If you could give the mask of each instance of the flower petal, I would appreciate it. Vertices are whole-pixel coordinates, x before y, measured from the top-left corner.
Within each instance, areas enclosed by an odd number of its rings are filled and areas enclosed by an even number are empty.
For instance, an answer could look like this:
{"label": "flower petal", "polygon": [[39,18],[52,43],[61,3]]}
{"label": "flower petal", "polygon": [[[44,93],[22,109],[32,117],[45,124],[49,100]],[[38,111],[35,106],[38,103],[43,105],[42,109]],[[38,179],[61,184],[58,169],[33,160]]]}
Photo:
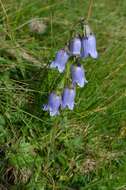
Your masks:
{"label": "flower petal", "polygon": [[48,104],[44,104],[42,107],[43,111],[48,111],[48,108],[49,110]]}
{"label": "flower petal", "polygon": [[45,111],[49,111],[51,117],[52,116],[59,115],[59,108],[61,104],[61,97],[55,94],[56,93],[51,93],[49,96],[48,100],[48,104],[46,104],[43,106],[43,110]]}
{"label": "flower petal", "polygon": [[81,57],[84,58],[88,57],[90,54],[91,57],[96,59],[98,56],[98,54],[96,48],[96,39],[94,35],[92,34],[91,34],[87,37],[83,37],[82,40],[81,45],[82,43]]}
{"label": "flower petal", "polygon": [[74,106],[75,93],[75,89],[74,88],[70,88],[69,90],[69,88],[65,88],[63,93],[62,100],[62,107],[63,109],[67,107],[67,105],[69,109],[72,110],[73,110]]}
{"label": "flower petal", "polygon": [[73,39],[70,43],[70,51],[72,55],[80,55],[81,49],[81,41],[79,37],[77,37]]}
{"label": "flower petal", "polygon": [[58,68],[59,72],[61,73],[65,70],[65,66],[69,58],[69,56],[65,50],[63,49],[62,49],[58,51],[56,55],[55,60],[51,63],[50,68]]}
{"label": "flower petal", "polygon": [[72,82],[75,87],[76,82],[80,87],[83,87],[86,82],[87,84],[87,81],[85,77],[85,72],[83,66],[81,65],[76,66],[72,65],[71,67],[72,81]]}

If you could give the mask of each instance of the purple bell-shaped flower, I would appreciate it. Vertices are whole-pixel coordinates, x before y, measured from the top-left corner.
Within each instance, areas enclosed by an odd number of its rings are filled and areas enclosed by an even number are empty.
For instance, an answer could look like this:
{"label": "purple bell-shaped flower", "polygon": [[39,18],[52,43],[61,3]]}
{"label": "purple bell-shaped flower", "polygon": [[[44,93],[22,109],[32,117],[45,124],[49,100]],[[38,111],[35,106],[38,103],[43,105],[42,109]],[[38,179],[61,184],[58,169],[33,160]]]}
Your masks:
{"label": "purple bell-shaped flower", "polygon": [[56,55],[55,60],[51,63],[50,68],[58,68],[59,72],[61,73],[65,70],[65,66],[69,58],[69,56],[67,52],[63,49],[62,49],[58,51]]}
{"label": "purple bell-shaped flower", "polygon": [[94,35],[93,34],[89,34],[91,35],[85,36],[83,37],[81,43],[82,44],[81,55],[82,58],[87,58],[85,57],[91,56],[91,57],[96,59],[98,56],[98,54],[96,48],[96,39]]}
{"label": "purple bell-shaped flower", "polygon": [[72,64],[71,68],[72,82],[74,86],[77,84],[81,87],[82,87],[87,83],[89,82],[86,80],[85,73],[84,69],[82,65],[78,64],[77,66],[73,65]]}
{"label": "purple bell-shaped flower", "polygon": [[75,96],[76,95],[75,88],[65,88],[63,92],[62,99],[62,104],[61,105],[63,109],[67,107],[67,105],[69,109],[72,110],[73,110],[74,106],[74,102]]}
{"label": "purple bell-shaped flower", "polygon": [[50,116],[60,115],[59,114],[59,108],[61,104],[61,96],[56,95],[55,93],[51,93],[49,96],[48,100],[48,104],[46,104],[43,106],[43,110],[45,111],[49,111],[50,112]]}
{"label": "purple bell-shaped flower", "polygon": [[70,54],[74,56],[78,56],[79,55],[80,57],[81,49],[81,39],[78,37],[74,37],[76,38],[72,39],[69,45]]}

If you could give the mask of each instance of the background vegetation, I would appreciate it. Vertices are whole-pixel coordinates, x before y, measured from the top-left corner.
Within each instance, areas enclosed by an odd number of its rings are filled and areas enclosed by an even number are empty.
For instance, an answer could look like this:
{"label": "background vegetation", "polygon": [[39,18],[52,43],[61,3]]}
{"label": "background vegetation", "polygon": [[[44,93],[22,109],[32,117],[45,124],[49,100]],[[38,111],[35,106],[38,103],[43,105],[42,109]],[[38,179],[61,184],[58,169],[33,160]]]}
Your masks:
{"label": "background vegetation", "polygon": [[[82,17],[87,15],[89,5],[89,1],[85,0],[50,0],[46,1],[38,0],[0,0],[0,113],[0,190],[103,190],[126,190],[126,85],[126,4],[126,0],[95,0],[93,6],[93,12],[89,20],[97,39],[97,47],[99,54],[99,59],[95,61],[89,58],[83,62],[86,72],[87,79],[89,82],[85,88],[77,88],[76,104],[73,112],[67,110],[58,117],[52,118],[46,113],[41,110],[41,105],[46,102],[48,94],[58,83],[60,76],[58,72],[53,70],[48,69],[48,65],[54,57],[57,50],[63,47],[65,43],[69,38],[71,27]],[[47,26],[46,31],[42,34],[35,34],[30,31],[28,25],[29,21],[34,18],[41,18]]]}

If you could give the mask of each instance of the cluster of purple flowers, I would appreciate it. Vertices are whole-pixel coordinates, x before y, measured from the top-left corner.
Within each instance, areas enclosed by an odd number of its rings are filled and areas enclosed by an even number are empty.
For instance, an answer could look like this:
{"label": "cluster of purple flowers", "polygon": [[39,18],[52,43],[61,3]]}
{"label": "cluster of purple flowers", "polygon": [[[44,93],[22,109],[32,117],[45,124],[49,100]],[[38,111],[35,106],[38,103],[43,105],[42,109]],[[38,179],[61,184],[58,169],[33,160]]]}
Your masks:
{"label": "cluster of purple flowers", "polygon": [[[96,39],[93,33],[91,33],[88,25],[86,25],[85,28],[85,32],[82,37],[78,36],[74,37],[69,43],[68,49],[62,49],[58,51],[56,55],[55,60],[51,63],[50,68],[57,68],[60,73],[63,73],[70,57],[74,57],[77,59],[76,60],[85,58],[89,56],[95,59],[99,56],[98,55],[96,48]],[[48,102],[48,103],[43,106],[43,110],[45,111],[49,111],[51,117],[52,116],[59,115],[59,109],[60,107],[63,109],[67,107],[71,110],[73,110],[74,106],[74,102],[76,93],[76,90],[75,89],[77,84],[80,87],[84,87],[85,84],[88,83],[85,76],[85,71],[82,65],[77,61],[77,64],[73,64],[70,66],[70,70],[72,82],[71,83],[71,87],[68,87],[68,86],[64,88],[62,95],[59,95],[54,92],[53,92],[49,95]]]}

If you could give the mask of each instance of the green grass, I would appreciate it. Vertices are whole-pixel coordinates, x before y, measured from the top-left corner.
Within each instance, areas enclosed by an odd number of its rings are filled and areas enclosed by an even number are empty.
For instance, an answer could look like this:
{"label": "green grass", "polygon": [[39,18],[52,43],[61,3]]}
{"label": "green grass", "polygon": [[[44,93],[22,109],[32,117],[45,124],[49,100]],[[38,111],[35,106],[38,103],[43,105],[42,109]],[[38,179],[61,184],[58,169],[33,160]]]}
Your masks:
{"label": "green grass", "polygon": [[[55,55],[56,51],[64,46],[65,42],[69,39],[71,29],[80,18],[87,15],[89,5],[89,1],[85,0],[64,0],[60,1],[56,0],[43,1],[39,0],[0,0],[0,103],[0,190],[124,190],[126,187],[126,62],[126,0],[98,0],[94,1],[92,14],[89,20],[97,39],[97,46],[99,54],[99,59],[95,61],[90,58],[83,61],[86,72],[86,76],[89,83],[85,88],[77,88],[77,92],[75,108],[72,112],[67,110],[57,117],[52,118],[46,113],[41,110],[41,105],[46,102],[49,92],[56,87],[61,77],[58,73],[59,72],[46,68]],[[28,21],[35,17],[44,19],[47,25],[46,33],[39,35],[29,32]],[[26,57],[23,56],[26,52]]]}

